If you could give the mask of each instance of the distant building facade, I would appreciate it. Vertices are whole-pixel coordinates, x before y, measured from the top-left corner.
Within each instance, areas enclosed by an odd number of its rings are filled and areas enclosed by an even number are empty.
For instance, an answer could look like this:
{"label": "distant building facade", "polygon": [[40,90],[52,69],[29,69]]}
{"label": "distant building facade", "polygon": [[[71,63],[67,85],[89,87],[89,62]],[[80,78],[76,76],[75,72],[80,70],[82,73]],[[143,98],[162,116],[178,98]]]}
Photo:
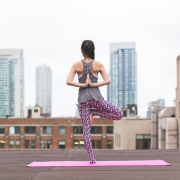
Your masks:
{"label": "distant building facade", "polygon": [[129,105],[133,104],[137,105],[137,56],[135,47],[135,43],[131,42],[133,43],[110,43],[110,70],[109,74],[111,79],[111,83],[107,88],[107,100],[111,102],[120,108],[127,108],[129,103]]}
{"label": "distant building facade", "polygon": [[[13,150],[13,149],[20,150],[26,150],[30,149],[34,150],[41,149],[41,150],[52,149],[56,150],[59,149],[84,149],[84,145],[83,136],[82,126],[80,118],[22,118],[24,119],[16,118],[7,118],[9,119],[3,118],[5,119],[1,119],[0,134],[0,151]],[[102,118],[94,118],[93,123],[91,127],[91,133],[92,145],[94,149],[114,149],[114,130],[113,121]],[[37,109],[36,107],[33,109]]]}
{"label": "distant building facade", "polygon": [[153,108],[158,106],[163,107],[165,107],[165,99],[159,99],[156,101],[152,101],[148,103],[148,107],[147,116],[148,119],[151,119],[151,112]]}
{"label": "distant building facade", "polygon": [[23,118],[24,116],[24,65],[23,50],[21,49],[0,49],[0,118],[5,118],[6,116]]}
{"label": "distant building facade", "polygon": [[151,149],[180,149],[179,142],[180,144],[180,136],[179,132],[180,124],[180,56],[178,56],[176,61],[177,65],[177,83],[176,94],[175,107],[168,107],[156,106],[152,108],[151,115]]}
{"label": "distant building facade", "polygon": [[36,69],[36,104],[37,104],[43,108],[43,113],[50,113],[48,114],[52,115],[52,72],[50,67],[45,65],[45,64],[40,65],[42,66],[37,66]]}
{"label": "distant building facade", "polygon": [[[84,149],[83,133],[82,126],[80,118],[33,118],[25,118],[24,119],[16,118],[1,119],[0,134],[0,150],[9,150],[18,149],[22,150],[31,149]],[[119,121],[114,121],[103,118],[98,117],[93,119],[93,123],[91,127],[91,133],[92,145],[94,149],[150,149],[151,133],[151,120],[137,117],[125,117]],[[28,110],[38,110],[37,115],[41,108],[37,107]]]}
{"label": "distant building facade", "polygon": [[125,117],[120,121],[114,121],[114,149],[118,150],[131,149],[150,149],[151,145],[151,121],[150,119],[135,117]]}

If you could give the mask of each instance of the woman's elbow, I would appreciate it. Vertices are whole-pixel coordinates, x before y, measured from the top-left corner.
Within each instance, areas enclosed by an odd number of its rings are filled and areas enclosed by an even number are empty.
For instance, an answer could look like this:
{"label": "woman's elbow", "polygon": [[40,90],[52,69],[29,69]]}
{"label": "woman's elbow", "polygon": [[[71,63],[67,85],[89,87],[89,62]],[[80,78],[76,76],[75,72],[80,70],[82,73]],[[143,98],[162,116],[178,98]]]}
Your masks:
{"label": "woman's elbow", "polygon": [[66,83],[68,85],[70,85],[70,81],[67,80]]}
{"label": "woman's elbow", "polygon": [[111,84],[111,80],[109,79],[107,83],[110,84]]}

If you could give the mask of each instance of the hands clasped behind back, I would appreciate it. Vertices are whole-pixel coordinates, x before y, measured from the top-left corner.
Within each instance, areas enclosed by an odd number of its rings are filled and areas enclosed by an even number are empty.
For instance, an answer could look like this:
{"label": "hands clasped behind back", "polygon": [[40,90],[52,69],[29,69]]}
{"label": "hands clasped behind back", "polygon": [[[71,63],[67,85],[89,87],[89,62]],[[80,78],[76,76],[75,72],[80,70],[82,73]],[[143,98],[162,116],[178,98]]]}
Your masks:
{"label": "hands clasped behind back", "polygon": [[91,86],[91,81],[88,73],[86,79],[85,83],[85,87]]}

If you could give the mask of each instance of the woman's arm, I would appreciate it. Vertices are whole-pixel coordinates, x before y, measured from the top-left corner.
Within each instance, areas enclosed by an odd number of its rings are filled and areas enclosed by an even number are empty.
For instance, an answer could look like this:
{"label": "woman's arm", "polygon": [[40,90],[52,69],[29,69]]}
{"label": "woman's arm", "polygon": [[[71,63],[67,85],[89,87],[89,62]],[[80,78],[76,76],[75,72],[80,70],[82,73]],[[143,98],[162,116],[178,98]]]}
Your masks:
{"label": "woman's arm", "polygon": [[92,83],[90,80],[89,78],[89,86],[92,87],[98,87],[110,84],[111,82],[110,78],[105,68],[101,62],[100,65],[100,72],[104,81],[99,82],[95,83]]}
{"label": "woman's arm", "polygon": [[77,65],[74,64],[71,69],[68,75],[66,82],[67,85],[78,87],[84,88],[88,86],[88,81],[89,83],[88,78],[88,76],[85,83],[84,84],[72,81],[74,80],[75,73],[76,75],[75,66]]}

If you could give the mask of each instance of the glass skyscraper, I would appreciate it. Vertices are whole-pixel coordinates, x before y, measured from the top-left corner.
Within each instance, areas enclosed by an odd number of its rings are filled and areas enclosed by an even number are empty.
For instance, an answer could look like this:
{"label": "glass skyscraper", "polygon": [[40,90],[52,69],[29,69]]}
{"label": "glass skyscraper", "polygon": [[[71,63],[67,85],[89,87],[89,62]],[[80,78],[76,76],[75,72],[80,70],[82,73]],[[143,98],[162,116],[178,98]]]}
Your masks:
{"label": "glass skyscraper", "polygon": [[36,69],[36,104],[37,104],[43,108],[43,113],[49,113],[51,116],[51,112],[52,94],[52,73],[50,67],[45,65],[45,64],[40,65],[42,66],[37,66]]}
{"label": "glass skyscraper", "polygon": [[24,116],[24,67],[23,50],[21,49],[1,49],[0,52],[0,118],[5,118],[7,115],[11,117],[18,117],[23,118]]}
{"label": "glass skyscraper", "polygon": [[108,87],[107,92],[107,100],[111,102],[120,108],[127,108],[129,103],[130,104],[137,104],[137,56],[135,48],[135,43],[132,42],[128,43],[110,43],[110,72],[109,74],[111,79],[111,83]]}

